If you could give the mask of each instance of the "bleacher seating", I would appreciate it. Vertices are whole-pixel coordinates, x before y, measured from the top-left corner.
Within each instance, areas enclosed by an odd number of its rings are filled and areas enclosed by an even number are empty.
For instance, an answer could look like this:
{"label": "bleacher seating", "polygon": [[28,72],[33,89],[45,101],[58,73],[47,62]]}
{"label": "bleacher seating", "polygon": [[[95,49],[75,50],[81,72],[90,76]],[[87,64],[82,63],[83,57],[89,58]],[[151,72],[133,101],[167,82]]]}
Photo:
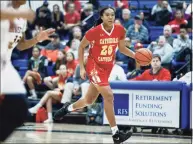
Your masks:
{"label": "bleacher seating", "polygon": [[107,6],[111,6],[114,7],[114,1],[108,1],[110,0],[107,1],[103,0],[99,0],[99,3],[101,7]]}
{"label": "bleacher seating", "polygon": [[12,62],[13,66],[17,69],[21,77],[23,77],[28,69],[28,60],[24,59],[20,59],[16,60],[13,60]]}
{"label": "bleacher seating", "polygon": [[163,26],[151,26],[150,29],[150,37],[151,41],[155,41],[160,35],[163,35]]}

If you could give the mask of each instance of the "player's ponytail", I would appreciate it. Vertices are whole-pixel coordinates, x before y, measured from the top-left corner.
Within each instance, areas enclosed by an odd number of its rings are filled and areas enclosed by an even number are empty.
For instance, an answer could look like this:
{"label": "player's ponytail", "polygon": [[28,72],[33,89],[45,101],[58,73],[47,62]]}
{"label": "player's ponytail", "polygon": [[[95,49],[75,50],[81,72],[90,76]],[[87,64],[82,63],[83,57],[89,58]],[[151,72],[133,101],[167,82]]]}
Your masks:
{"label": "player's ponytail", "polygon": [[103,16],[105,10],[109,9],[109,8],[113,10],[115,13],[115,9],[113,7],[107,6],[109,7],[105,7],[101,9],[99,13],[100,15],[99,19],[95,22],[94,27],[96,27],[96,26],[101,24],[102,22],[103,24],[103,19],[102,21],[101,16]]}

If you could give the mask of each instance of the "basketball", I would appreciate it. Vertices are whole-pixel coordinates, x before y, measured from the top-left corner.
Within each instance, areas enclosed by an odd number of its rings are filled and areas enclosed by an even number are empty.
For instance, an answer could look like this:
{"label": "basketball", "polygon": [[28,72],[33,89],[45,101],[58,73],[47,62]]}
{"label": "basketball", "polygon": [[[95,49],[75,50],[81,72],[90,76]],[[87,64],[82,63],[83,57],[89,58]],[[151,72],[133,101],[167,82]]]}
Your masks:
{"label": "basketball", "polygon": [[136,51],[135,57],[136,61],[141,65],[139,66],[146,66],[150,64],[152,59],[152,53],[149,49],[143,48],[139,49]]}

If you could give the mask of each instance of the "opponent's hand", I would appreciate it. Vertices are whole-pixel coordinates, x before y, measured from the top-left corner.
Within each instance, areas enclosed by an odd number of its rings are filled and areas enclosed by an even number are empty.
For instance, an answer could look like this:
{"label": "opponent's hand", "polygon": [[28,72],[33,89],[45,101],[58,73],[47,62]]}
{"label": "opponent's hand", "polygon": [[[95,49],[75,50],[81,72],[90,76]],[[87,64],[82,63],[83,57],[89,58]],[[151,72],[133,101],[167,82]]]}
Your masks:
{"label": "opponent's hand", "polygon": [[87,79],[86,78],[86,73],[85,68],[81,68],[80,71],[80,75],[83,80]]}
{"label": "opponent's hand", "polygon": [[51,40],[53,39],[48,36],[52,35],[54,32],[55,34],[55,29],[51,28],[47,29],[48,30],[43,30],[42,27],[41,27],[39,32],[36,37],[37,41],[40,42],[44,41],[45,40]]}

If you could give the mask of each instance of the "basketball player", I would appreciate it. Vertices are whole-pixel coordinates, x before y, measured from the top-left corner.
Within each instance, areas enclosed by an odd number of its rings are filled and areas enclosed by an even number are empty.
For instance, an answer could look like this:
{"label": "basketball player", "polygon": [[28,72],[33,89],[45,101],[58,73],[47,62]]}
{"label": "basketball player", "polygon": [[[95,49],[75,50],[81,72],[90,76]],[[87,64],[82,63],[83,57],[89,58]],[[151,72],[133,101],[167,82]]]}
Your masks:
{"label": "basketball player", "polygon": [[[17,46],[17,49],[21,51],[25,50],[30,48],[39,42],[46,40],[51,40],[51,38],[49,38],[49,35],[54,34],[52,33],[56,31],[54,29],[40,30],[40,32],[35,37],[30,40],[25,40],[25,33],[27,25],[27,21],[24,19],[20,18],[16,18],[9,23],[11,23],[10,30],[10,38],[8,50],[8,56],[11,61],[11,57],[13,49]],[[26,2],[26,0],[12,0],[11,5],[14,9],[24,9],[24,5]],[[30,92],[32,96],[27,98],[35,98],[36,94],[35,89],[31,89]]]}
{"label": "basketball player", "polygon": [[[27,21],[25,19],[19,18],[15,18],[17,19],[11,20],[10,32],[10,38],[8,51],[9,57],[11,60],[11,55],[14,48],[17,46],[17,49],[22,50],[20,51],[25,50],[30,48],[39,42],[46,40],[50,40],[52,39],[48,37],[55,32],[55,29],[40,30],[40,31],[37,35],[37,36],[30,40],[25,40],[25,33],[27,25]],[[20,10],[24,9],[24,4],[26,4],[26,0],[12,0],[10,4],[14,9],[20,9]]]}
{"label": "basketball player", "polygon": [[[35,15],[33,11],[29,9],[15,9],[11,8],[12,4],[16,4],[15,6],[23,4],[23,0],[18,0],[16,1],[1,1],[1,18],[0,16],[1,22],[1,41],[0,39],[1,45],[0,57],[1,69],[1,79],[0,100],[0,141],[4,141],[12,132],[15,128],[19,126],[23,123],[27,116],[28,109],[27,104],[25,98],[26,91],[20,77],[17,72],[12,65],[8,53],[8,48],[10,37],[9,29],[10,27],[10,21],[14,21],[17,18],[22,18],[31,21],[35,18]],[[50,32],[44,32],[43,38],[48,37],[49,33]],[[40,39],[41,40],[44,38]]]}
{"label": "basketball player", "polygon": [[[92,104],[98,97],[99,93],[103,96],[104,102],[104,109],[112,131],[112,138],[115,143],[120,143],[128,139],[132,134],[131,132],[125,133],[120,132],[116,124],[114,111],[113,98],[113,93],[109,85],[108,78],[112,69],[114,64],[115,54],[116,47],[118,47],[122,53],[133,58],[135,54],[127,48],[125,46],[125,30],[123,26],[114,24],[115,16],[115,11],[112,7],[103,8],[100,12],[100,18],[97,22],[94,28],[91,28],[86,34],[81,42],[79,49],[80,74],[82,79],[86,79],[86,74],[87,72],[90,82],[91,82],[89,88],[85,97],[72,104],[66,102],[63,107],[55,113],[55,119],[61,119],[65,115],[70,112],[84,107]],[[86,66],[86,71],[83,63],[84,48],[90,43],[90,47],[88,59]]]}

